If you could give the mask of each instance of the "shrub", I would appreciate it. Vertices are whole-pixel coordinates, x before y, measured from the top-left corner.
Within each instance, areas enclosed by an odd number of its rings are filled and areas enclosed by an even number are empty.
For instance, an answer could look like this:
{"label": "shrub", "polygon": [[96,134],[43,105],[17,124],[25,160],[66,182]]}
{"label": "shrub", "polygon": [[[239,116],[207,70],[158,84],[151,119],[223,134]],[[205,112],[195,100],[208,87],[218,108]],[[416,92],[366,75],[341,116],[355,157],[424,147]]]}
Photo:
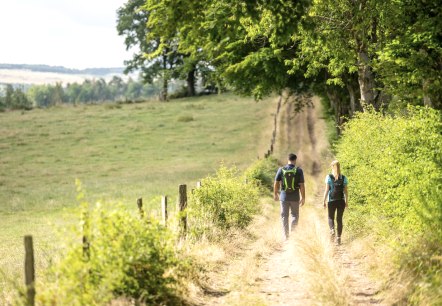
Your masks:
{"label": "shrub", "polygon": [[255,182],[251,182],[245,183],[245,178],[238,175],[238,172],[236,168],[229,169],[222,165],[214,176],[210,176],[202,180],[202,187],[194,190],[190,198],[188,216],[189,220],[190,236],[195,238],[199,238],[205,236],[211,239],[217,239],[216,235],[230,229],[242,229],[248,226],[256,214],[260,211],[259,200],[259,188]]}
{"label": "shrub", "polygon": [[[146,218],[142,219],[121,208],[107,211],[98,205],[95,209],[90,212],[84,207],[84,214],[81,222],[90,244],[89,255],[84,254],[81,243],[75,243],[69,246],[66,253],[58,263],[54,264],[45,277],[42,283],[37,284],[38,302],[44,305],[104,305],[114,298],[120,296],[148,304],[175,305],[180,303],[178,283],[187,269],[187,264],[178,258],[174,248],[174,241],[170,232],[154,219]],[[81,234],[77,233],[79,242]]]}
{"label": "shrub", "polygon": [[273,191],[274,180],[276,172],[279,166],[279,163],[277,159],[273,157],[269,157],[267,158],[258,160],[255,162],[246,170],[245,175],[248,181],[257,181],[262,188],[266,191],[268,190]]}
{"label": "shrub", "polygon": [[442,150],[441,115],[439,111],[433,109],[420,107],[409,107],[404,114],[383,116],[382,114],[372,111],[359,114],[345,125],[344,133],[337,146],[338,158],[342,163],[343,171],[350,179],[349,197],[354,209],[349,211],[347,220],[351,231],[372,232],[384,242],[388,243],[397,250],[396,263],[415,274],[417,279],[412,296],[428,296],[429,292],[439,290],[442,277],[440,272],[442,264],[440,257],[442,250],[442,208],[441,204],[442,180]]}

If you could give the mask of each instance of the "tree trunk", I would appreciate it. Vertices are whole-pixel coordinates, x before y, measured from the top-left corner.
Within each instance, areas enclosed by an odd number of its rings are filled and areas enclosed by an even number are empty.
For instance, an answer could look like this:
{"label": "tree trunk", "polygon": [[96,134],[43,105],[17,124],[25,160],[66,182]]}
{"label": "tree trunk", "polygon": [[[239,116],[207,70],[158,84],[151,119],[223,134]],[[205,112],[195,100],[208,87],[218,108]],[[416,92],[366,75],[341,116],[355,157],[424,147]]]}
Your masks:
{"label": "tree trunk", "polygon": [[163,83],[162,90],[160,94],[160,101],[168,101],[168,82],[167,63],[167,54],[165,51],[163,54]]}
{"label": "tree trunk", "polygon": [[168,101],[168,80],[166,76],[163,76],[163,84],[160,96],[160,100],[163,101]]}
{"label": "tree trunk", "polygon": [[358,61],[359,59],[358,68],[358,79],[361,97],[361,104],[363,107],[367,105],[373,105],[377,111],[380,107],[376,105],[375,96],[375,87],[374,76],[371,68],[369,64],[369,59],[367,53],[364,51],[360,51],[358,54]]}
{"label": "tree trunk", "polygon": [[195,74],[196,70],[194,69],[192,69],[192,70],[188,72],[187,77],[187,90],[188,96],[194,96],[196,95],[195,88],[195,80],[196,82]]}
{"label": "tree trunk", "polygon": [[346,99],[347,97],[343,90],[339,88],[335,88],[331,86],[326,86],[326,93],[329,99],[335,115],[336,130],[338,135],[342,134],[341,133],[341,126],[344,124],[350,113],[349,104]]}
{"label": "tree trunk", "polygon": [[349,112],[351,117],[353,116],[357,109],[356,110],[355,92],[353,86],[348,82],[347,81],[346,86],[349,94],[350,102],[350,110]]}
{"label": "tree trunk", "polygon": [[339,106],[340,102],[338,97],[337,96],[335,91],[330,89],[326,89],[326,93],[328,97],[332,107],[334,111],[335,117],[335,124],[337,135],[339,135],[341,134],[339,126],[340,126],[339,121],[340,123]]}
{"label": "tree trunk", "polygon": [[424,106],[433,107],[432,99],[428,93],[428,88],[430,84],[429,80],[424,80],[423,83],[423,95],[424,93],[423,100]]}

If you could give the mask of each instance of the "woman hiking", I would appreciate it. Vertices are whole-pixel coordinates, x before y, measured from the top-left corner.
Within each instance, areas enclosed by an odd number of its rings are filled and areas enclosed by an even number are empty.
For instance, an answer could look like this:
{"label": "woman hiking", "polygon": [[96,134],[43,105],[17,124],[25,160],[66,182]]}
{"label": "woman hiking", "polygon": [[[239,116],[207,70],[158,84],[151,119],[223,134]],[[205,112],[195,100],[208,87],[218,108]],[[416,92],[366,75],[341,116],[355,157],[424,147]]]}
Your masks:
{"label": "woman hiking", "polygon": [[325,189],[323,203],[325,209],[328,205],[328,222],[330,230],[331,239],[334,241],[336,232],[334,223],[335,217],[335,211],[336,213],[337,232],[336,243],[341,245],[341,236],[343,228],[343,215],[344,211],[348,206],[348,191],[347,187],[348,183],[348,179],[343,175],[341,174],[339,161],[335,160],[331,163],[332,174],[327,175],[325,182],[326,184]]}

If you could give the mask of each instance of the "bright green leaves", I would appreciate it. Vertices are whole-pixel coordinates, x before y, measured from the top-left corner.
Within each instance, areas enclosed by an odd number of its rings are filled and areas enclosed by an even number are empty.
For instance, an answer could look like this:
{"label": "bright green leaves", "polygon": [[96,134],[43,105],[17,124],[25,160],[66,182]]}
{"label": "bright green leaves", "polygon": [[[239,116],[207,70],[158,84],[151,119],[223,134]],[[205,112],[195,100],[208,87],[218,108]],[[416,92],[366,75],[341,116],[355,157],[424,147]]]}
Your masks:
{"label": "bright green leaves", "polygon": [[191,196],[188,215],[189,219],[190,236],[196,238],[204,237],[217,240],[226,230],[233,229],[244,229],[249,225],[255,215],[260,211],[259,198],[259,189],[254,181],[245,183],[244,177],[240,176],[237,170],[233,168],[231,169],[221,166],[215,176],[210,176],[202,180],[202,186],[194,190]]}
{"label": "bright green leaves", "polygon": [[[351,181],[350,198],[356,208],[351,214],[350,221],[358,221],[350,226],[360,228],[362,218],[371,223],[367,224],[368,230],[375,222],[386,227],[387,232],[403,233],[399,236],[401,241],[410,235],[418,236],[427,230],[441,225],[440,210],[438,199],[432,196],[434,190],[442,190],[442,162],[441,158],[442,144],[440,112],[427,108],[415,108],[409,107],[405,115],[397,116],[384,116],[375,112],[368,112],[358,115],[346,125],[342,138],[337,147],[339,153],[338,158],[342,163],[345,173]],[[420,216],[434,216],[429,219]]]}
{"label": "bright green leaves", "polygon": [[337,147],[339,159],[342,163],[344,173],[349,177],[350,209],[346,214],[350,233],[362,232],[372,236],[381,243],[392,247],[394,256],[391,263],[396,264],[401,273],[412,274],[414,278],[412,287],[400,298],[408,304],[431,304],[440,302],[441,266],[440,256],[442,249],[442,125],[440,111],[429,108],[411,106],[396,116],[387,116],[371,111],[358,115],[347,124],[342,138]]}
{"label": "bright green leaves", "polygon": [[78,235],[87,235],[89,246],[89,255],[86,260],[80,243],[73,243],[68,246],[63,257],[51,267],[49,271],[41,275],[37,284],[38,292],[38,302],[43,305],[51,304],[62,305],[104,305],[119,296],[144,302],[148,304],[179,304],[177,297],[180,291],[179,280],[187,270],[187,261],[179,259],[176,253],[172,234],[154,219],[142,219],[121,207],[117,209],[106,209],[101,205],[97,204],[95,208],[82,215],[82,224],[88,224],[87,232],[83,229]]}

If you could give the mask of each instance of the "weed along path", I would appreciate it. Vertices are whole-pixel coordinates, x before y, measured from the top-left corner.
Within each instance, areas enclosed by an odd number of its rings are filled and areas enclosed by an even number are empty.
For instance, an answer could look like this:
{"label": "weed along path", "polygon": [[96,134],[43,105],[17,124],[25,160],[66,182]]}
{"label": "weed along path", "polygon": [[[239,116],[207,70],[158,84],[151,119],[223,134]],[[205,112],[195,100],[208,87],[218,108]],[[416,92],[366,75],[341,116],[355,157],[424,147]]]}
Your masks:
{"label": "weed along path", "polygon": [[276,150],[276,157],[283,162],[288,151],[298,152],[298,163],[305,172],[307,198],[306,205],[300,209],[300,218],[299,225],[287,241],[282,241],[282,232],[279,214],[279,203],[265,198],[263,215],[255,221],[251,228],[250,238],[243,238],[240,243],[231,245],[224,249],[226,253],[230,250],[235,253],[208,275],[208,281],[210,288],[197,304],[206,305],[383,305],[381,300],[377,295],[379,285],[369,278],[368,268],[364,264],[364,259],[354,242],[349,242],[344,230],[342,245],[337,246],[329,240],[326,213],[322,207],[323,182],[328,165],[332,158],[325,133],[326,129],[319,100],[313,97],[313,108],[306,109],[298,114],[294,114],[290,102],[284,105],[280,114]]}

